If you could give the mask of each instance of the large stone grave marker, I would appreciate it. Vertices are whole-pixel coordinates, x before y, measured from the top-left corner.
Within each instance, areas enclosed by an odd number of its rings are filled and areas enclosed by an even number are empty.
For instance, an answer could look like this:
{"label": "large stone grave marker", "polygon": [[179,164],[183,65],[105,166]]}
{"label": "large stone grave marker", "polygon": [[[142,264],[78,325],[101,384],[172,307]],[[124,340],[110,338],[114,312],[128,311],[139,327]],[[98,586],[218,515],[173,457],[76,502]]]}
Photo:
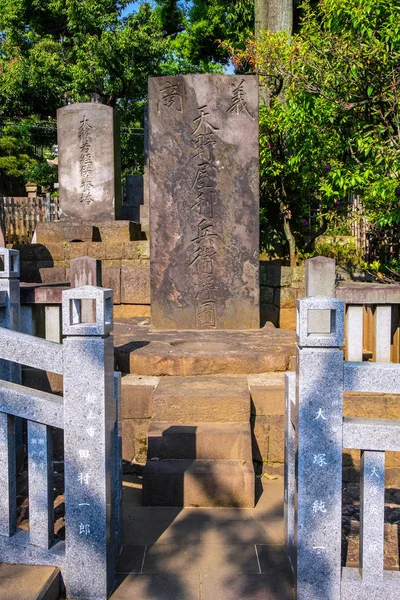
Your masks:
{"label": "large stone grave marker", "polygon": [[57,112],[57,122],[59,169],[60,218],[81,221],[92,221],[120,218],[122,210],[120,164],[119,126],[117,114],[111,107],[96,103],[77,103],[60,108]]}
{"label": "large stone grave marker", "polygon": [[149,129],[151,280],[151,317],[153,329],[255,329],[259,327],[259,216],[258,81],[256,76],[191,75],[185,76],[153,78],[149,80]]}

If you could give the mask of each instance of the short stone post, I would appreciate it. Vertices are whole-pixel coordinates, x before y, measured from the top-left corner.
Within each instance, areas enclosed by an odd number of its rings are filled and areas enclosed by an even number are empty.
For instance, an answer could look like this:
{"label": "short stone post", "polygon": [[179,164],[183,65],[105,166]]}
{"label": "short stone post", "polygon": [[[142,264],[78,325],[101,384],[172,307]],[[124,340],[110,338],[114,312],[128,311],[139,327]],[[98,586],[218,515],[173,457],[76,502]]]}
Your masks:
{"label": "short stone post", "polygon": [[374,313],[374,357],[376,362],[390,362],[391,358],[391,337],[392,315],[392,309],[391,305],[376,305]]}
{"label": "short stone post", "polygon": [[[335,260],[323,256],[319,256],[305,261],[305,289],[306,297],[320,296],[335,297]],[[321,333],[329,329],[329,315],[319,311],[315,311],[310,315],[309,332]]]}
{"label": "short stone post", "polygon": [[[344,316],[344,302],[335,299],[323,297],[311,297],[297,301],[297,338],[298,342],[297,357],[297,390],[295,439],[297,462],[296,470],[297,480],[297,491],[295,503],[295,531],[297,551],[297,600],[336,600],[340,599],[341,567],[341,502],[342,480],[342,415],[344,364],[342,351],[338,348],[343,345]],[[330,312],[330,331],[325,333],[311,333],[309,326],[312,321],[312,311]]]}
{"label": "short stone post", "polygon": [[[21,421],[9,415],[0,412],[0,535],[10,536],[15,532],[16,526],[16,445],[21,439]],[[20,306],[19,257],[19,251],[4,248],[0,248],[0,327],[15,330],[19,329]],[[0,379],[16,383],[21,383],[21,372],[20,365],[6,360],[0,360]]]}
{"label": "short stone post", "polygon": [[[75,599],[88,600],[106,600],[114,584],[118,543],[116,533],[116,505],[119,500],[116,493],[117,465],[115,454],[118,447],[115,437],[118,432],[117,405],[114,390],[119,388],[114,378],[113,340],[110,334],[112,327],[112,290],[87,286],[63,291],[64,378],[64,448],[65,456],[66,580],[67,596]],[[82,301],[95,301],[96,322],[86,323],[82,321]]]}

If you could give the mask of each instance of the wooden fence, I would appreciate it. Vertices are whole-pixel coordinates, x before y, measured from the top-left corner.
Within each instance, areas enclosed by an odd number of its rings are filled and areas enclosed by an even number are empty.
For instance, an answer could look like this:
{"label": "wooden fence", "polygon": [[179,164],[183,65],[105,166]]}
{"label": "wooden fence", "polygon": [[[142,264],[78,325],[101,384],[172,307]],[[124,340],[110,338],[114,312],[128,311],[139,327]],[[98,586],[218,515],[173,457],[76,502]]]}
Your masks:
{"label": "wooden fence", "polygon": [[22,244],[31,242],[35,229],[37,223],[41,222],[58,220],[59,208],[59,202],[58,198],[52,198],[49,193],[45,196],[29,197],[0,197],[0,223],[5,236],[5,244],[13,244],[17,243]]}

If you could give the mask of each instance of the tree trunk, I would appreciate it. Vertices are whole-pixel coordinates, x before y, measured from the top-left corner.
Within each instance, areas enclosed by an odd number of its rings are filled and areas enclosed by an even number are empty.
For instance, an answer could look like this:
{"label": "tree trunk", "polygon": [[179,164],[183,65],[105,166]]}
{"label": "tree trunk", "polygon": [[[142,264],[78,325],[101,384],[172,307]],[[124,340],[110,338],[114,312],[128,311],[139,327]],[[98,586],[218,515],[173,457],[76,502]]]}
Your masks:
{"label": "tree trunk", "polygon": [[[267,30],[273,33],[280,31],[285,30],[291,35],[293,26],[293,0],[255,0],[255,35],[258,40],[260,36],[260,32]],[[259,97],[260,105],[269,106],[270,98],[270,93],[268,88],[264,85],[260,85],[259,92]]]}
{"label": "tree trunk", "polygon": [[260,31],[268,30],[273,33],[285,30],[291,35],[293,26],[293,0],[255,0],[255,31],[256,37],[259,37]]}

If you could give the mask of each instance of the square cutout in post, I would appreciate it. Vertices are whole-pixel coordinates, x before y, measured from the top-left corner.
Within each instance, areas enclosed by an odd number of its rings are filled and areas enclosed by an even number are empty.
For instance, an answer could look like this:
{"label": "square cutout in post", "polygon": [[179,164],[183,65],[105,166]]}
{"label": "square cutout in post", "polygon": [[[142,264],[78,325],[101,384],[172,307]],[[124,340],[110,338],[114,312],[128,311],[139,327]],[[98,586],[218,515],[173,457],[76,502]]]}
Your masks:
{"label": "square cutout in post", "polygon": [[11,249],[4,248],[0,248],[0,278],[8,279],[19,278],[20,274],[20,262],[19,251]]}
{"label": "square cutout in post", "polygon": [[107,335],[112,329],[113,324],[112,313],[112,290],[93,286],[82,286],[84,287],[70,289],[63,292],[63,302],[62,306],[63,322],[63,336],[100,335]]}
{"label": "square cutout in post", "polygon": [[344,343],[344,302],[333,298],[319,296],[301,299],[297,301],[297,341],[300,346],[309,347],[341,347]]}

